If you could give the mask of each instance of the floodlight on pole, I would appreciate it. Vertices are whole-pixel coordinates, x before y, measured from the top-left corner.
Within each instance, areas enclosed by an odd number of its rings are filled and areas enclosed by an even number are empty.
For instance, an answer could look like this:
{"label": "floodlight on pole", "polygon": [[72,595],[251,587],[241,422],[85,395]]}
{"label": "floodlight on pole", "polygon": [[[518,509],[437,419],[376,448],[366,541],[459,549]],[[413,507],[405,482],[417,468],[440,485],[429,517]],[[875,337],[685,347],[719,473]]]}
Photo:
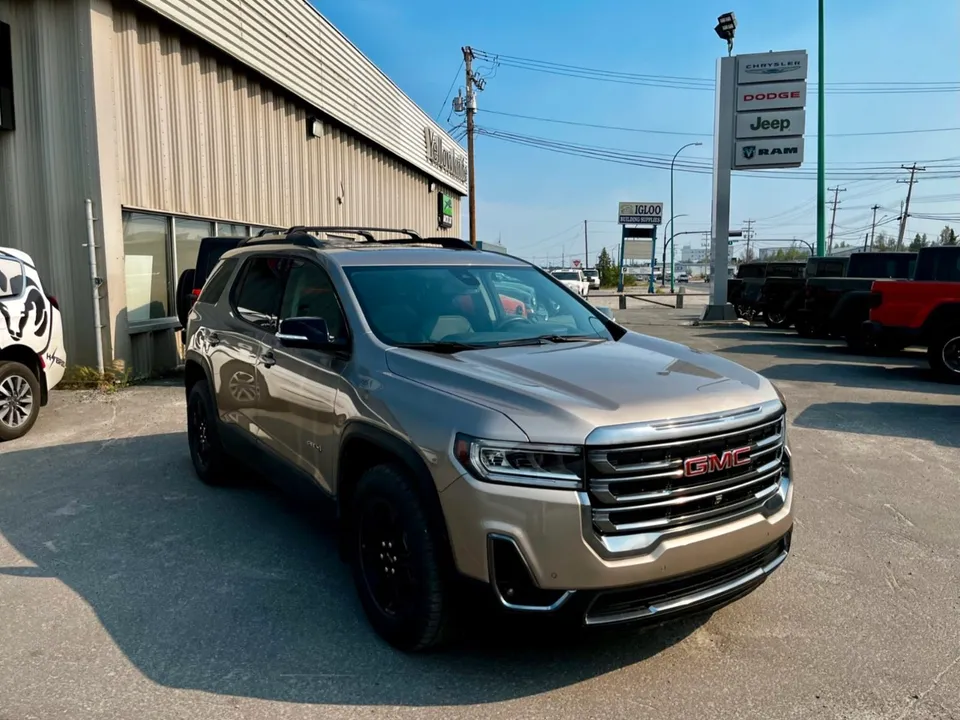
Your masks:
{"label": "floodlight on pole", "polygon": [[732,11],[718,16],[718,23],[715,28],[716,35],[727,42],[728,52],[728,56],[732,55],[733,46],[733,42],[737,25],[735,15]]}

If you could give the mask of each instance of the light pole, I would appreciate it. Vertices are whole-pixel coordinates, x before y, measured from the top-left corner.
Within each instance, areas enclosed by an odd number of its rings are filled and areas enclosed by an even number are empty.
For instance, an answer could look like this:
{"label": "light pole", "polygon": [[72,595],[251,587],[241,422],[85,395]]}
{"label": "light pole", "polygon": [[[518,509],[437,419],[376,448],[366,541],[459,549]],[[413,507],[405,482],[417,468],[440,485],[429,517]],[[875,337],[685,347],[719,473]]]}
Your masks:
{"label": "light pole", "polygon": [[[680,214],[676,215],[673,215],[669,218],[664,230],[664,234],[666,237],[666,231],[671,228],[673,223],[676,218],[687,217],[687,214]],[[663,245],[662,258],[662,266],[666,267],[666,254],[668,245],[672,246],[672,235],[671,240],[665,241]],[[661,283],[662,288],[665,284],[665,274],[662,274]],[[671,265],[671,273],[673,269]]]}
{"label": "light pole", "polygon": [[818,121],[817,154],[818,158],[817,169],[817,196],[818,200],[817,221],[817,255],[822,257],[825,253],[825,239],[826,231],[825,212],[826,194],[825,171],[825,111],[824,104],[825,100],[824,81],[825,76],[824,67],[824,0],[819,0],[818,7]]}
{"label": "light pole", "polygon": [[[685,145],[678,149],[671,162],[670,179],[670,193],[671,225],[675,216],[674,215],[674,164],[679,154],[688,147],[695,146],[701,146],[703,142],[693,142]],[[674,262],[673,229],[671,226],[670,246],[671,289],[671,293],[675,292],[675,286],[673,274]]]}

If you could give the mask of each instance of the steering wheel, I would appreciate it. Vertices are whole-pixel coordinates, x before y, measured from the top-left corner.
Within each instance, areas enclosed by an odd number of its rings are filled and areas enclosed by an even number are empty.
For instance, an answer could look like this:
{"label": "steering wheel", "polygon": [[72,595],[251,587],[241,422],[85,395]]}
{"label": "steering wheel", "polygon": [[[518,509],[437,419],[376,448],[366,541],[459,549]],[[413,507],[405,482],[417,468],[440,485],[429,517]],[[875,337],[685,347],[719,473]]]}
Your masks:
{"label": "steering wheel", "polygon": [[516,316],[509,316],[499,325],[498,329],[502,329],[510,326],[518,322],[524,322],[532,325],[532,321],[528,318],[521,315]]}

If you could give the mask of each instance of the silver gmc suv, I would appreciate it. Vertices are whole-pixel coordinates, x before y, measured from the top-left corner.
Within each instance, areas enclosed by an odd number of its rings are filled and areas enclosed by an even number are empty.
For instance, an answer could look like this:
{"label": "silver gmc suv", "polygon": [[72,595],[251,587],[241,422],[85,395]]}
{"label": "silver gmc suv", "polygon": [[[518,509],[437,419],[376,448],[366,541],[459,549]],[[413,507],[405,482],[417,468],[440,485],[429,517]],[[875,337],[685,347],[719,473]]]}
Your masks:
{"label": "silver gmc suv", "polygon": [[768,380],[736,364],[674,343],[628,331],[537,267],[507,255],[477,251],[461,240],[363,228],[295,228],[239,241],[221,257],[186,310],[186,387],[190,453],[201,481],[226,484],[244,467],[254,467],[294,492],[329,496],[337,505],[342,554],[352,567],[356,588],[370,622],[386,640],[405,651],[428,649],[450,638],[465,607],[463,589],[482,585],[491,601],[506,612],[551,615],[591,627],[626,622],[659,622],[683,613],[709,611],[751,592],[787,558],[792,530],[793,471],[782,395]]}

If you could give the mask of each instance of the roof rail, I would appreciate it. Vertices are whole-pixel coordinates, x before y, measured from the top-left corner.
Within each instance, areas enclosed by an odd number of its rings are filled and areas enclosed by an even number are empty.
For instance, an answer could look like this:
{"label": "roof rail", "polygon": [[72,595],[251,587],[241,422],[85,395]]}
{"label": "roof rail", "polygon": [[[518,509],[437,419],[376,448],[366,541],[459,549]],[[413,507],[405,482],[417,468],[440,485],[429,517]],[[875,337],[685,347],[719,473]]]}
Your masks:
{"label": "roof rail", "polygon": [[[416,231],[405,229],[352,226],[293,226],[285,230],[262,230],[257,236],[240,241],[240,246],[248,245],[257,242],[277,242],[317,248],[330,244],[315,237],[310,233],[340,233],[356,235],[371,243],[393,245],[411,245],[422,244],[439,245],[445,249],[476,250],[473,246],[462,239],[451,237],[437,237],[423,238]],[[406,237],[379,239],[374,236],[374,232],[393,233]],[[283,236],[283,239],[279,239],[267,235]]]}

